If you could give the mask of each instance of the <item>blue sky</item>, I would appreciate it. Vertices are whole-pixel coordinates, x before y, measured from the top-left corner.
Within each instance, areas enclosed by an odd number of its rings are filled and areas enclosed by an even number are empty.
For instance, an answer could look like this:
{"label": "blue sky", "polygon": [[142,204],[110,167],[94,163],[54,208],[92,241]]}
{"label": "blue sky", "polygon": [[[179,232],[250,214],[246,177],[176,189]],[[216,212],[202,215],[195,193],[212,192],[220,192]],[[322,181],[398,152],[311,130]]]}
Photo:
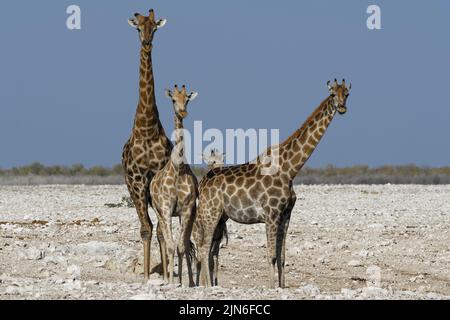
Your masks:
{"label": "blue sky", "polygon": [[[441,0],[425,1],[378,1],[348,0],[274,1],[238,0],[218,1],[198,0],[112,1],[101,0],[41,1],[2,1],[0,13],[0,167],[6,168],[38,161],[48,165],[60,164],[113,165],[120,162],[121,150],[130,133],[138,98],[139,44],[137,34],[125,22],[135,12],[145,12],[154,7],[157,17],[166,17],[169,23],[155,35],[153,54],[157,99],[163,125],[171,132],[173,125],[173,113],[170,101],[164,97],[164,88],[184,83],[200,94],[190,106],[190,116],[184,123],[191,129],[194,120],[203,120],[203,128],[279,128],[282,141],[292,133],[327,95],[326,80],[335,78],[352,80],[353,86],[346,116],[337,116],[308,164],[315,167],[331,164],[338,166],[365,164],[372,166],[413,163],[430,166],[450,165],[450,108],[448,95],[450,83],[450,2]],[[66,8],[71,4],[80,5],[82,12],[82,31],[69,31],[66,27]],[[382,30],[367,30],[367,7],[371,4],[380,5],[382,14]]]}

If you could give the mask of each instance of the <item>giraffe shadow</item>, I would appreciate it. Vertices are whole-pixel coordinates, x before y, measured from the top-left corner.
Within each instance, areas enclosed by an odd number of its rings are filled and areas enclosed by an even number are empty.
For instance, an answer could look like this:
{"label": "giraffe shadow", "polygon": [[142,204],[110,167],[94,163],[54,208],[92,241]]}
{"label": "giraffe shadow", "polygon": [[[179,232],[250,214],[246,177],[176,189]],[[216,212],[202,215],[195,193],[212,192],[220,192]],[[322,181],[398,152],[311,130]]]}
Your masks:
{"label": "giraffe shadow", "polygon": [[163,274],[163,268],[162,263],[160,263],[158,264],[151,269],[150,274],[156,273],[162,276]]}
{"label": "giraffe shadow", "polygon": [[[160,263],[156,265],[150,270],[150,274],[157,274],[161,276],[163,276],[163,270],[162,263]],[[178,274],[175,270],[174,273],[174,277],[178,277]]]}

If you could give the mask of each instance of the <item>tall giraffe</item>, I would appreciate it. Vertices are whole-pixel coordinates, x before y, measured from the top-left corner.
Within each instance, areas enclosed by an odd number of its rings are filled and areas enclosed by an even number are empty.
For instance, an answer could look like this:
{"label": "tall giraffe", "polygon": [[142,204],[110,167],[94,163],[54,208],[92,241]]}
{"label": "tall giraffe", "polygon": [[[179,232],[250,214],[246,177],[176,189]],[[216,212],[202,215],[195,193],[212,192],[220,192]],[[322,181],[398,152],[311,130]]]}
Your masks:
{"label": "tall giraffe", "polygon": [[[239,223],[246,224],[265,223],[267,240],[267,255],[269,270],[269,286],[273,289],[275,278],[275,265],[277,263],[279,286],[285,288],[285,276],[284,272],[286,236],[289,224],[291,213],[296,201],[296,195],[293,188],[293,180],[314,151],[336,113],[345,114],[347,110],[346,103],[351,86],[346,87],[345,80],[339,85],[336,79],[333,84],[327,82],[330,94],[295,133],[279,145],[270,147],[264,155],[258,157],[255,162],[231,167],[218,168],[208,173],[200,191],[197,217],[195,223],[200,229],[200,246],[198,256],[201,263],[201,270],[200,283],[208,287],[212,281],[208,267],[212,242],[216,226],[223,215]],[[266,157],[272,157],[278,161],[278,167],[273,172],[273,160],[269,165]]]}
{"label": "tall giraffe", "polygon": [[152,8],[148,17],[136,13],[134,18],[128,20],[129,25],[138,30],[141,45],[140,60],[139,102],[138,104],[131,136],[123,148],[122,161],[127,186],[132,199],[135,205],[141,226],[140,232],[144,247],[144,278],[148,280],[150,269],[150,253],[153,225],[148,214],[148,207],[152,203],[149,188],[152,177],[166,164],[169,159],[173,146],[170,140],[166,135],[159,118],[159,114],[156,105],[154,81],[151,55],[153,44],[154,33],[166,24],[166,19],[155,21],[155,14]]}
{"label": "tall giraffe", "polygon": [[[184,150],[183,120],[187,115],[187,107],[188,103],[196,98],[197,94],[196,92],[187,93],[185,85],[180,91],[176,85],[174,91],[166,90],[166,94],[172,100],[175,113],[176,144],[171,157],[164,167],[164,168],[157,172],[152,181],[150,187],[154,208],[158,218],[158,226],[161,226],[163,238],[162,250],[163,270],[165,280],[169,280],[170,284],[173,284],[174,259],[175,245],[172,232],[172,217],[178,216],[180,220],[181,229],[177,243],[178,263],[178,273],[180,284],[182,284],[182,260],[185,253],[187,262],[189,277],[189,286],[194,285],[191,267],[190,253],[191,251],[190,238],[193,224],[196,212],[196,204],[198,193],[198,186],[197,179],[190,167],[185,161]],[[166,255],[169,261],[167,268]],[[167,279],[167,270],[169,273],[169,279]]]}

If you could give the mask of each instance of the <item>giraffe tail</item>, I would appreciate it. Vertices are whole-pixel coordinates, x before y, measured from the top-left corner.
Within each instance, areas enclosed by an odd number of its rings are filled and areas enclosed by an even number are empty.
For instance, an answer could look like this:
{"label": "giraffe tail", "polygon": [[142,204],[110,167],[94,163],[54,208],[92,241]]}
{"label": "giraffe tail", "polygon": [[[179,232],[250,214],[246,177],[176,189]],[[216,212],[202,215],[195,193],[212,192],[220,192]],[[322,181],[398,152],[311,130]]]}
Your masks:
{"label": "giraffe tail", "polygon": [[221,218],[216,228],[213,239],[213,247],[216,246],[220,246],[220,245],[225,237],[226,243],[227,246],[228,244],[229,239],[228,235],[228,232],[226,222],[225,220]]}
{"label": "giraffe tail", "polygon": [[227,225],[225,221],[224,220],[223,227],[222,238],[225,237],[226,241],[226,246],[228,246],[229,240],[228,232],[227,227]]}
{"label": "giraffe tail", "polygon": [[197,259],[197,251],[194,243],[190,240],[189,241],[188,254],[190,258],[191,263],[195,260]]}

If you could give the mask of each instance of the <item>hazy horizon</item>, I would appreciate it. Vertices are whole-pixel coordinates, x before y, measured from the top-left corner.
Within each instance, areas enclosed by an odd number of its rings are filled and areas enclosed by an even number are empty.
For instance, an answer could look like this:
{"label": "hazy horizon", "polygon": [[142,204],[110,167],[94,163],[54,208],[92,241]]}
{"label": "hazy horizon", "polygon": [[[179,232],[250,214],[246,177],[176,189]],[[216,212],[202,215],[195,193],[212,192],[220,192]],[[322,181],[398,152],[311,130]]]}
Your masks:
{"label": "hazy horizon", "polygon": [[[447,94],[450,71],[450,1],[370,1],[350,0],[345,3],[327,0],[293,2],[245,1],[212,2],[207,0],[185,1],[151,1],[131,0],[126,2],[88,1],[41,1],[20,0],[1,4],[0,16],[2,47],[0,51],[0,167],[4,169],[39,162],[45,165],[70,165],[81,163],[87,167],[98,166],[110,167],[120,163],[122,148],[130,134],[138,99],[139,42],[137,35],[126,22],[136,12],[146,13],[153,6],[158,18],[167,18],[167,25],[155,34],[153,54],[157,101],[162,123],[169,135],[173,127],[172,103],[164,96],[164,89],[178,82],[199,93],[198,98],[190,104],[185,126],[192,131],[194,121],[202,120],[205,129],[270,128],[280,129],[281,142],[293,133],[328,94],[326,80],[346,78],[353,86],[346,116],[337,115],[317,149],[306,165],[310,167],[367,165],[371,167],[414,164],[419,166],[440,167],[450,165],[450,128],[447,123],[450,116]],[[71,31],[66,28],[66,8],[72,4],[80,5],[82,12],[82,29]],[[371,3],[381,7],[382,30],[368,30],[366,9]]]}

